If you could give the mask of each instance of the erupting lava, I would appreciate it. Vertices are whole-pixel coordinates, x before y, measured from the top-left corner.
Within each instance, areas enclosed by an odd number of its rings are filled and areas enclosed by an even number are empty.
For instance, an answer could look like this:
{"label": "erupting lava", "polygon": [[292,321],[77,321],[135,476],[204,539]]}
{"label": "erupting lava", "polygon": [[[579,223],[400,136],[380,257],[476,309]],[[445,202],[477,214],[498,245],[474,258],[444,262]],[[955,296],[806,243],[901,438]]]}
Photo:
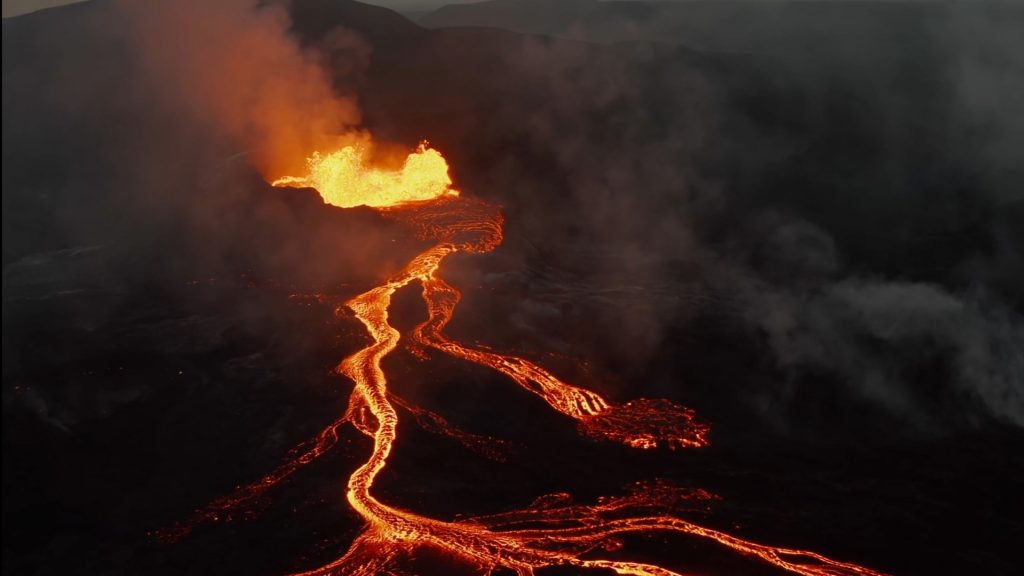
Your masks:
{"label": "erupting lava", "polygon": [[401,169],[391,171],[368,166],[367,158],[369,154],[368,145],[360,143],[349,145],[325,155],[315,152],[306,160],[308,174],[302,177],[286,176],[273,181],[273,186],[311,187],[317,189],[327,203],[344,208],[366,205],[372,207],[386,207],[414,201],[421,201],[458,196],[458,191],[452,189],[447,162],[441,154],[424,143],[414,152],[408,155]]}
{"label": "erupting lava", "polygon": [[[327,202],[340,206],[370,205],[380,208],[383,213],[412,225],[420,238],[436,242],[391,279],[345,303],[368,330],[372,343],[343,360],[336,369],[354,383],[347,411],[305,450],[264,478],[211,505],[199,518],[212,518],[257,496],[336,444],[340,427],[348,422],[374,442],[367,461],[349,476],[346,500],[367,523],[364,531],[340,559],[303,575],[322,576],[397,574],[401,560],[418,547],[434,547],[489,574],[500,568],[526,576],[543,567],[564,566],[643,576],[670,576],[678,573],[657,565],[599,558],[600,551],[620,548],[619,536],[631,533],[673,532],[709,539],[742,554],[796,574],[811,576],[860,575],[880,576],[879,572],[853,564],[835,561],[810,551],[774,547],[751,542],[683,520],[670,513],[677,500],[695,497],[663,485],[642,485],[629,496],[603,499],[594,505],[569,504],[567,495],[545,496],[524,510],[446,522],[390,506],[374,498],[373,487],[397,439],[398,406],[470,446],[483,438],[455,430],[443,418],[407,404],[390,393],[381,360],[396,348],[402,334],[387,319],[393,293],[412,282],[419,282],[429,318],[410,332],[411,342],[496,370],[575,421],[586,436],[640,448],[696,448],[707,445],[708,426],[698,421],[691,410],[664,400],[639,399],[618,406],[588,390],[565,383],[536,364],[517,357],[470,348],[447,337],[443,331],[453,314],[461,294],[437,275],[444,258],[458,252],[489,252],[502,242],[503,218],[498,208],[478,200],[461,198],[451,189],[445,161],[438,152],[422,146],[397,173],[364,168],[359,150],[347,148],[323,157],[315,153],[309,160],[309,176],[281,179],[275,184],[315,186]],[[701,490],[696,498],[714,498]]]}

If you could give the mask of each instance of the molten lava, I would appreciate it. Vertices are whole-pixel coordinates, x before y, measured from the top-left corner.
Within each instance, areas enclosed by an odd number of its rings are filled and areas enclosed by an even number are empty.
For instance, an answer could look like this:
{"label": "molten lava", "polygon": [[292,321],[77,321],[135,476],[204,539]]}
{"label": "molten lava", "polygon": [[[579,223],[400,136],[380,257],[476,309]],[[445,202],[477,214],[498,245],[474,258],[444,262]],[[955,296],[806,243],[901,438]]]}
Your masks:
{"label": "molten lava", "polygon": [[409,154],[400,169],[390,170],[369,166],[369,145],[360,143],[349,145],[328,154],[314,152],[306,161],[308,173],[304,177],[284,176],[274,181],[273,186],[310,187],[318,190],[326,203],[345,208],[358,206],[381,207],[396,206],[404,203],[458,196],[458,191],[452,189],[448,164],[441,154],[424,143],[414,152]]}
{"label": "molten lava", "polygon": [[502,242],[503,218],[498,209],[479,200],[460,198],[450,188],[446,162],[436,151],[421,146],[400,172],[380,172],[366,167],[358,149],[346,149],[324,156],[314,154],[309,161],[310,175],[279,180],[277,184],[315,186],[327,202],[341,206],[369,205],[416,228],[418,237],[436,242],[396,275],[345,303],[370,334],[372,343],[344,359],[336,369],[354,383],[346,412],[306,448],[292,452],[294,457],[267,476],[202,510],[198,519],[216,520],[224,513],[256,497],[335,445],[341,426],[347,423],[373,440],[372,452],[347,480],[347,502],[367,523],[364,531],[337,561],[303,574],[309,576],[400,574],[399,561],[419,547],[433,547],[476,567],[485,575],[502,568],[527,576],[546,566],[567,566],[641,576],[673,576],[677,572],[652,564],[599,558],[600,551],[620,548],[619,535],[631,533],[676,533],[709,539],[738,553],[802,576],[881,575],[871,569],[830,559],[810,551],[761,545],[692,523],[675,515],[680,500],[708,500],[718,498],[704,491],[685,493],[664,483],[643,484],[626,496],[602,499],[595,505],[572,504],[566,494],[543,497],[526,509],[453,521],[430,518],[380,502],[373,494],[374,483],[397,440],[398,406],[432,428],[488,455],[489,438],[459,431],[439,416],[405,403],[390,392],[381,361],[397,347],[402,334],[388,322],[391,298],[399,288],[419,281],[429,318],[407,334],[413,344],[494,369],[559,412],[576,421],[582,433],[596,439],[621,443],[634,448],[699,448],[707,445],[708,426],[696,419],[693,411],[665,400],[638,399],[622,404],[612,403],[593,392],[567,383],[523,358],[471,348],[443,334],[462,294],[438,276],[443,259],[458,252],[489,252]]}

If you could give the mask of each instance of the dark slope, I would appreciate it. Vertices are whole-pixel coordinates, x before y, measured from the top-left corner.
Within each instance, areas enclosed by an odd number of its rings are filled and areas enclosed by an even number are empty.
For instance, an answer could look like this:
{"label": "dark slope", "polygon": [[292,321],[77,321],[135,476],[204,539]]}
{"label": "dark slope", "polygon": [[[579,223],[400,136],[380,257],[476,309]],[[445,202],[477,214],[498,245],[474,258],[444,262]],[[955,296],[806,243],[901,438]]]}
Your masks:
{"label": "dark slope", "polygon": [[673,42],[713,51],[770,53],[803,52],[808,56],[833,51],[838,46],[864,53],[898,47],[904,42],[918,42],[915,36],[940,32],[958,19],[988,18],[1019,21],[1022,9],[1016,3],[1003,1],[974,3],[940,1],[928,2],[892,0],[833,0],[825,2],[776,0],[769,2],[750,0],[627,1],[576,0],[545,2],[541,0],[489,0],[481,2],[446,5],[420,18],[417,23],[428,28],[477,26],[498,28],[527,33],[563,36],[600,42],[643,41]]}

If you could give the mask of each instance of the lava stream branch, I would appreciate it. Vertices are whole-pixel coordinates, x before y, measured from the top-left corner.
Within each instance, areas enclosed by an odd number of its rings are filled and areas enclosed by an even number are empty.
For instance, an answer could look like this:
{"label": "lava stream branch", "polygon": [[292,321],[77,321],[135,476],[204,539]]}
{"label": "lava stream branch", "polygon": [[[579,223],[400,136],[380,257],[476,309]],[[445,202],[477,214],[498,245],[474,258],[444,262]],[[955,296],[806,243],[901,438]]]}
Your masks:
{"label": "lava stream branch", "polygon": [[446,337],[442,331],[451,319],[455,308],[461,298],[461,293],[436,276],[432,276],[423,282],[423,298],[428,308],[428,320],[413,329],[412,338],[419,344],[437,349],[454,357],[494,369],[510,378],[524,389],[540,397],[555,410],[577,420],[596,415],[608,408],[609,404],[598,394],[563,382],[538,366],[522,358],[467,348]]}
{"label": "lava stream branch", "polygon": [[[643,517],[608,520],[592,520],[595,524],[581,527],[512,531],[507,532],[527,542],[560,543],[570,544],[591,542],[626,533],[645,533],[657,531],[672,532],[709,539],[747,556],[751,556],[790,572],[804,576],[860,575],[883,576],[882,573],[850,563],[839,562],[810,551],[768,546],[748,541],[671,516],[647,516]],[[601,512],[600,507],[593,507],[591,512]]]}
{"label": "lava stream branch", "polygon": [[216,522],[230,518],[234,512],[250,508],[258,502],[267,491],[288,479],[299,470],[325,454],[335,446],[339,440],[341,427],[352,420],[347,413],[324,428],[314,439],[307,441],[289,451],[289,457],[272,471],[256,481],[249,484],[239,486],[231,493],[214,501],[195,512],[192,517],[167,528],[156,530],[152,534],[156,539],[169,543],[176,542],[189,534],[199,525],[206,522]]}
{"label": "lava stream branch", "polygon": [[564,382],[532,362],[518,357],[469,348],[447,337],[444,332],[461,297],[461,292],[433,274],[422,281],[422,296],[428,311],[428,319],[413,329],[411,337],[418,344],[436,349],[457,358],[491,368],[510,378],[523,389],[540,397],[555,410],[576,420],[584,433],[595,438],[619,442],[638,448],[651,448],[661,445],[675,447],[701,447],[707,445],[708,426],[695,420],[693,411],[665,400],[653,401],[642,399],[622,405],[613,405],[596,393]]}

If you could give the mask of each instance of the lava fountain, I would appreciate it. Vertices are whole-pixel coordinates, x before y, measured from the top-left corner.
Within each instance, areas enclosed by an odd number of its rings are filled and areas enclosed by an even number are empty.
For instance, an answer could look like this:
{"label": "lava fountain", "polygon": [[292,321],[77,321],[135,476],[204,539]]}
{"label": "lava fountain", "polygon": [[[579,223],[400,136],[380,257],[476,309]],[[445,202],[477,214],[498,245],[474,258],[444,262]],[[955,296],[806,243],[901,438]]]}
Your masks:
{"label": "lava fountain", "polygon": [[379,285],[345,302],[364,326],[373,342],[341,361],[336,370],[354,383],[346,412],[306,447],[265,477],[210,505],[195,520],[213,519],[261,494],[334,446],[341,427],[349,424],[373,440],[372,453],[347,479],[347,501],[367,524],[346,553],[330,564],[302,574],[309,576],[400,574],[399,561],[419,547],[430,546],[479,569],[485,575],[502,568],[526,576],[541,568],[555,566],[609,570],[621,575],[668,576],[678,573],[654,564],[598,558],[601,551],[621,547],[618,537],[632,533],[676,533],[709,539],[738,553],[804,576],[868,575],[879,576],[879,572],[854,564],[835,561],[814,552],[763,545],[695,524],[667,512],[674,500],[692,497],[676,490],[644,486],[627,496],[605,499],[594,505],[569,504],[567,495],[542,498],[529,508],[493,515],[445,522],[380,502],[373,494],[374,481],[385,466],[397,438],[398,406],[418,418],[425,415],[444,432],[460,439],[467,436],[439,418],[392,395],[381,361],[395,349],[403,335],[388,322],[391,297],[400,288],[418,281],[429,318],[405,335],[418,347],[432,349],[498,371],[518,386],[542,399],[554,410],[576,421],[581,433],[598,440],[622,443],[633,448],[699,448],[707,445],[708,426],[696,418],[694,411],[665,400],[639,399],[616,405],[591,391],[565,382],[536,364],[519,357],[473,348],[445,336],[444,328],[451,319],[462,294],[438,275],[444,258],[459,252],[487,253],[503,240],[503,217],[498,207],[461,195],[452,188],[447,163],[440,153],[424,144],[408,156],[400,168],[386,170],[369,165],[365,148],[350,146],[328,154],[315,153],[307,159],[307,175],[282,177],[274,185],[315,187],[327,203],[342,207],[365,205],[410,225],[420,239],[433,241],[435,245],[413,258],[400,272]]}
{"label": "lava fountain", "polygon": [[412,202],[459,196],[458,191],[452,189],[447,162],[437,150],[429,148],[424,141],[417,150],[407,156],[401,168],[397,170],[385,170],[368,166],[369,145],[364,143],[351,144],[325,155],[315,152],[306,160],[307,174],[301,177],[287,176],[275,180],[272,184],[277,186],[309,187],[318,190],[326,203],[343,208],[348,208],[363,205],[376,208],[392,207]]}

